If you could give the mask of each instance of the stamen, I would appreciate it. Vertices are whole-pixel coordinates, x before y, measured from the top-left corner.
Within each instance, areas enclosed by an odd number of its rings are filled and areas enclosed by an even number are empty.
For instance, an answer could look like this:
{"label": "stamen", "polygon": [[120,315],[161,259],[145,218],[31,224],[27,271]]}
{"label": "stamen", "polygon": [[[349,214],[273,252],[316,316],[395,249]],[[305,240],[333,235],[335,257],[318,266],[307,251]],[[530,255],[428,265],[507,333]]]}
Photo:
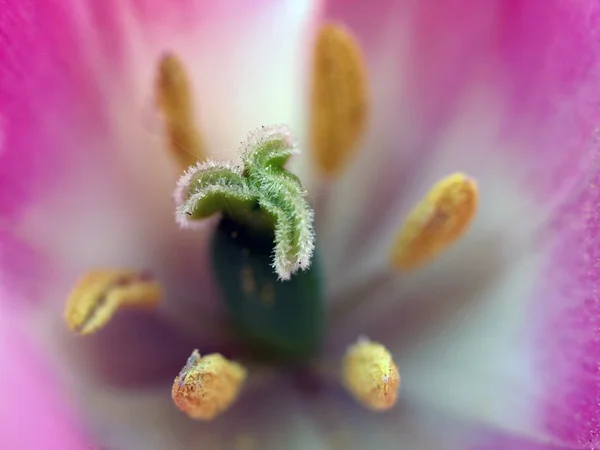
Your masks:
{"label": "stamen", "polygon": [[181,61],[173,54],[169,53],[164,56],[159,63],[155,91],[157,105],[164,114],[166,122],[166,129],[170,143],[170,149],[178,161],[182,169],[194,164],[199,160],[205,160],[205,152],[200,133],[196,126],[196,119],[193,106],[191,84]]}
{"label": "stamen", "polygon": [[364,406],[375,411],[383,411],[391,409],[396,404],[400,380],[400,375],[389,351],[382,345],[371,341],[365,338],[361,338],[347,350],[343,366],[343,381],[349,392]]}
{"label": "stamen", "polygon": [[162,291],[159,284],[148,274],[130,271],[107,269],[109,270],[97,270],[84,275],[68,297],[64,315],[69,328],[82,335],[86,335],[96,332],[107,324],[119,308],[126,306],[145,307],[152,307],[156,305],[162,296]]}
{"label": "stamen", "polygon": [[456,173],[445,178],[435,184],[425,198],[418,203],[410,213],[402,228],[398,233],[391,253],[392,263],[398,270],[409,270],[417,268],[435,258],[445,249],[461,237],[467,230],[475,215],[478,202],[478,190],[475,182],[464,174]]}
{"label": "stamen", "polygon": [[322,27],[318,34],[315,47],[311,106],[311,144],[317,167],[326,175],[330,176],[338,173],[350,159],[366,126],[368,114],[368,101],[366,67],[359,45],[349,31],[337,25],[330,24]]}
{"label": "stamen", "polygon": [[175,379],[172,389],[172,397],[176,406],[191,418],[209,421],[229,408],[238,396],[241,387],[247,375],[246,370],[240,364],[230,361],[219,354],[211,354],[201,357],[198,350],[194,350],[183,369]]}

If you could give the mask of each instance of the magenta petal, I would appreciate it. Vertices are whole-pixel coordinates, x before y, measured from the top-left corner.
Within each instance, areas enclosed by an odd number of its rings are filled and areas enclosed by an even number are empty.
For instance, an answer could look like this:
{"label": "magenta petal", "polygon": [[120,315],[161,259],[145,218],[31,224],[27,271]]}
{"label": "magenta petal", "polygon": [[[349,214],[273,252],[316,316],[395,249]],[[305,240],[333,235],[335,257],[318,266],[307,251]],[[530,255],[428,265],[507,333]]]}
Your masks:
{"label": "magenta petal", "polygon": [[[522,186],[523,195],[554,201],[551,206],[561,205],[551,227],[550,239],[543,233],[544,250],[552,249],[547,270],[540,279],[537,295],[525,298],[524,345],[529,346],[537,332],[535,371],[532,376],[536,386],[528,389],[527,407],[534,411],[527,418],[532,420],[531,440],[546,440],[568,448],[596,448],[600,440],[600,190],[598,135],[600,112],[600,67],[598,31],[600,27],[600,4],[596,1],[538,0],[505,0],[482,2],[475,0],[440,0],[436,1],[399,2],[402,12],[395,17],[411,29],[397,27],[399,35],[409,34],[409,42],[399,40],[397,72],[407,74],[408,87],[402,91],[410,99],[395,97],[396,105],[408,105],[409,113],[392,115],[388,128],[401,128],[402,119],[417,122],[405,133],[414,138],[410,141],[399,132],[392,133],[387,167],[408,170],[420,175],[414,164],[391,163],[394,154],[420,155],[430,153],[434,162],[444,156],[460,170],[468,159],[488,160],[481,167],[486,174],[496,161],[508,165],[508,171],[498,170],[507,187]],[[482,116],[489,113],[500,120],[498,140],[472,146],[468,125],[461,129],[462,145],[468,158],[460,160],[450,151],[441,155],[434,153],[441,137],[463,111],[465,101],[478,94],[482,100],[477,105]],[[496,446],[490,439],[490,448],[547,448],[543,445],[507,439]],[[521,217],[526,220],[539,214],[538,220],[545,223],[549,208],[536,212],[534,208]],[[371,17],[359,19],[348,10],[348,22],[364,25]],[[520,227],[520,216],[507,226]],[[359,34],[368,35],[367,30],[358,29]],[[408,45],[408,59],[402,53]],[[379,185],[382,173],[376,171]]]}
{"label": "magenta petal", "polygon": [[83,149],[65,145],[68,140],[63,136],[64,126],[56,126],[67,123],[79,128],[78,133],[88,132],[101,123],[100,111],[90,106],[98,103],[99,93],[93,85],[93,73],[86,61],[85,49],[79,32],[76,27],[76,10],[69,1],[59,2],[48,0],[35,1],[26,0],[4,4],[0,11],[0,109],[2,113],[0,124],[0,216],[5,219],[14,216],[31,196],[45,187],[49,181],[67,168],[61,165],[66,152]]}
{"label": "magenta petal", "polygon": [[[326,2],[328,17],[346,22],[358,36],[370,57],[383,53],[383,70],[397,74],[390,80],[399,80],[403,87],[387,86],[388,130],[401,130],[390,134],[390,142],[378,142],[378,148],[395,147],[394,153],[427,154],[436,148],[438,138],[464,106],[465,97],[473,94],[475,87],[484,93],[492,93],[502,100],[504,132],[501,138],[510,143],[517,139],[527,143],[524,149],[519,146],[517,155],[505,155],[520,160],[531,184],[544,195],[553,195],[573,182],[579,175],[581,161],[585,158],[586,145],[593,137],[594,121],[600,114],[600,93],[597,87],[599,64],[596,30],[598,26],[598,3],[593,1],[552,0],[542,3],[536,0],[493,0],[485,3],[477,0],[453,0],[402,2],[380,0],[368,4],[331,0]],[[474,152],[485,153],[487,149],[478,147]],[[409,161],[402,160],[398,165],[406,166]]]}
{"label": "magenta petal", "polygon": [[27,305],[44,295],[40,288],[43,282],[50,276],[42,259],[41,255],[37,254],[31,247],[6,230],[0,230],[0,268],[0,285],[11,293],[10,297],[0,297],[0,308],[12,308]]}
{"label": "magenta petal", "polygon": [[10,321],[17,318],[2,316],[0,330],[0,358],[2,365],[0,377],[0,441],[2,448],[14,450],[85,450],[94,448],[84,438],[84,433],[78,428],[60,394],[54,378],[43,361],[42,355],[35,351],[21,331]]}
{"label": "magenta petal", "polygon": [[392,19],[394,16],[390,14],[398,11],[398,2],[395,0],[376,0],[368,2],[360,0],[329,0],[325,2],[324,15],[327,20],[336,22],[337,21],[341,22],[350,27],[364,45],[371,49],[373,45],[378,45],[378,38],[382,38],[385,31],[386,19]]}
{"label": "magenta petal", "polygon": [[416,107],[415,114],[433,131],[455,113],[464,95],[475,85],[498,91],[506,105],[504,139],[524,138],[528,143],[525,148],[519,148],[517,156],[532,185],[544,195],[553,195],[569,186],[581,176],[581,164],[585,162],[600,109],[600,91],[598,87],[598,44],[595,32],[598,26],[598,3],[590,1],[551,0],[542,4],[535,0],[504,0],[482,3],[475,0],[444,0],[434,3],[418,2],[414,12],[416,22],[409,82]]}
{"label": "magenta petal", "polygon": [[546,393],[544,424],[550,434],[563,442],[587,448],[600,442],[600,225],[600,189],[600,174],[596,174],[593,180],[585,185],[582,193],[562,208],[557,219],[553,224],[558,238],[546,276],[543,278],[534,317],[541,317],[539,346],[540,352],[540,361]]}
{"label": "magenta petal", "polygon": [[[163,33],[165,26],[171,26],[173,35],[185,25],[190,29],[197,25],[200,14],[209,21],[219,14],[219,8],[206,8],[207,2],[177,2],[176,8],[172,2],[154,0],[108,1],[80,0],[25,0],[8,2],[0,8],[0,146],[0,218],[16,218],[32,197],[46,193],[56,181],[76,170],[72,160],[77,157],[88,160],[94,152],[115,152],[115,143],[110,141],[112,132],[107,115],[108,96],[114,95],[115,85],[126,83],[132,57],[131,36],[126,33],[128,28],[143,30],[145,39]],[[103,139],[103,145],[91,145]],[[162,44],[167,47],[173,43],[166,41]]]}

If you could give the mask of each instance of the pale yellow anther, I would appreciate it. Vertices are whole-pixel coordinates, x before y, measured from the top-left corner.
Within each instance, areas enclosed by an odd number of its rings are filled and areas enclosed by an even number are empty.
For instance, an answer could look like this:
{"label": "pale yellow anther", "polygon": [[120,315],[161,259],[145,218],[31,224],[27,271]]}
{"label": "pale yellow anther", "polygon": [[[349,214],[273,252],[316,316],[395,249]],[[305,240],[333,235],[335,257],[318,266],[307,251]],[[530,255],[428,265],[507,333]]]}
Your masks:
{"label": "pale yellow anther", "polygon": [[348,31],[339,25],[327,24],[319,30],[316,40],[314,55],[310,118],[311,122],[310,126],[311,148],[317,166],[323,174],[330,176],[338,173],[351,158],[366,126],[368,115],[368,95],[366,65],[358,43]]}
{"label": "pale yellow anther", "polygon": [[409,270],[417,268],[437,257],[440,253],[457,240],[466,232],[476,213],[478,201],[478,192],[476,184],[472,179],[461,173],[455,173],[443,179],[433,186],[429,193],[411,211],[397,235],[391,254],[392,263],[394,267],[400,270]]}
{"label": "pale yellow anther", "polygon": [[162,291],[160,285],[151,277],[147,274],[131,271],[108,269],[90,272],[82,277],[68,297],[64,314],[66,322],[70,329],[82,335],[90,334],[98,330],[107,324],[119,308],[132,306],[137,307],[154,307],[162,297]]}
{"label": "pale yellow anther", "polygon": [[184,67],[180,60],[174,54],[167,54],[160,60],[156,81],[155,91],[157,105],[164,115],[166,130],[168,136],[170,148],[179,165],[184,169],[200,160],[204,160],[206,156],[201,136],[197,126],[197,120],[194,112],[192,87]]}
{"label": "pale yellow anther", "polygon": [[228,409],[237,397],[246,378],[247,373],[244,367],[237,363],[227,359],[220,354],[211,354],[201,357],[198,350],[194,350],[183,369],[175,379],[172,389],[172,397],[175,404],[178,408],[192,418],[207,421],[211,420],[218,415]]}
{"label": "pale yellow anther", "polygon": [[382,345],[364,338],[362,338],[348,349],[343,364],[343,382],[350,393],[364,406],[375,411],[383,411],[388,410],[394,406],[397,400],[400,382],[400,375],[389,351]]}

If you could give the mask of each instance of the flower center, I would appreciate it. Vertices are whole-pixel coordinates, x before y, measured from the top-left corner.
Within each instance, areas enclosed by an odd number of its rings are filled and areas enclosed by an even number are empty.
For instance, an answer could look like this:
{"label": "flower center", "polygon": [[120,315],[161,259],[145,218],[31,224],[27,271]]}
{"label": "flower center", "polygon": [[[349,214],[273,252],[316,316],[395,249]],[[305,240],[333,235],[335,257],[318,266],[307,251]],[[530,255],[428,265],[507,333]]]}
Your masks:
{"label": "flower center", "polygon": [[175,194],[177,221],[184,227],[206,224],[205,220],[217,214],[219,222],[212,236],[211,258],[213,271],[232,321],[243,342],[264,355],[292,360],[301,360],[312,357],[318,350],[324,322],[324,302],[321,276],[318,265],[311,265],[314,249],[313,213],[305,197],[306,193],[298,178],[285,170],[284,165],[298,150],[287,127],[278,126],[269,128],[264,127],[250,134],[241,151],[242,166],[210,161],[194,165],[180,179]]}
{"label": "flower center", "polygon": [[[323,275],[315,245],[313,214],[300,180],[285,169],[286,161],[300,151],[286,126],[262,127],[250,134],[241,147],[241,165],[208,160],[192,105],[192,87],[183,65],[174,54],[165,54],[159,62],[155,87],[157,108],[163,113],[169,150],[182,169],[187,169],[175,188],[176,220],[183,228],[204,228],[211,236],[211,267],[226,309],[239,339],[251,352],[251,356],[303,365],[318,355],[326,323]],[[311,100],[310,151],[317,170],[328,180],[340,174],[353,155],[367,124],[368,99],[365,63],[356,40],[342,27],[327,24],[320,29],[315,44]],[[477,204],[477,190],[474,182],[464,175],[454,174],[440,181],[411,212],[391,245],[391,266],[402,271],[416,269],[434,258],[463,234],[474,216]],[[94,271],[84,276],[68,298],[65,315],[68,326],[80,335],[99,331],[121,307],[155,306],[163,295],[159,283],[144,272],[109,269]],[[219,354],[201,355],[195,350],[175,381],[171,391],[175,404],[192,418],[210,420],[233,404],[247,376],[245,368]],[[340,371],[343,384],[359,403],[374,411],[388,410],[396,403],[400,377],[391,354],[383,345],[360,338],[357,343],[349,347]]]}

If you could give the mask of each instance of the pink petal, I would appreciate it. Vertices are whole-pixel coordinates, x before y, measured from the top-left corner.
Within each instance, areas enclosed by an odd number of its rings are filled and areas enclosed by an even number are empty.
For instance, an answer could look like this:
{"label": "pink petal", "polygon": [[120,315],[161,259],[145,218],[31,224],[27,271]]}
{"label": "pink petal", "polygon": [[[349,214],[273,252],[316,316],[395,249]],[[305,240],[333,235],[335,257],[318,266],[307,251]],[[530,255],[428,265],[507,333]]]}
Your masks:
{"label": "pink petal", "polygon": [[47,187],[47,183],[64,173],[64,155],[82,149],[66,145],[62,130],[56,130],[57,121],[70,124],[81,133],[90,132],[102,122],[101,110],[88,106],[98,104],[100,94],[93,84],[93,74],[89,65],[85,63],[85,51],[74,24],[75,9],[63,2],[62,6],[52,1],[23,1],[4,5],[0,14],[1,29],[0,40],[0,60],[2,64],[0,80],[0,108],[2,115],[0,123],[1,148],[0,183],[2,191],[0,198],[0,215],[4,218],[15,217],[33,193]]}
{"label": "pink petal", "polygon": [[325,19],[329,21],[340,22],[348,26],[368,50],[368,52],[377,51],[377,47],[385,36],[386,28],[392,25],[392,20],[397,18],[393,15],[398,11],[398,4],[401,3],[394,0],[375,0],[368,3],[358,0],[326,0],[323,12]]}
{"label": "pink petal", "polygon": [[598,172],[591,181],[583,187],[582,191],[561,208],[552,226],[556,234],[555,244],[548,269],[540,283],[538,300],[534,312],[539,333],[539,364],[543,369],[540,380],[547,392],[543,424],[547,431],[562,442],[591,448],[600,441],[600,274],[598,262],[600,258],[600,216],[598,209],[600,194],[597,187],[600,180]]}
{"label": "pink petal", "polygon": [[[0,268],[0,285],[11,292],[12,296],[4,296],[0,298],[0,308],[8,308],[13,309],[25,306],[30,306],[45,293],[40,288],[52,274],[48,272],[46,262],[25,242],[6,230],[0,230]],[[24,283],[23,280],[31,280]],[[36,279],[40,282],[32,282]]]}
{"label": "pink petal", "polygon": [[504,136],[508,138],[521,134],[531,144],[518,152],[531,184],[547,195],[552,195],[578,178],[596,126],[593,121],[600,111],[597,101],[600,95],[597,88],[598,64],[595,30],[598,25],[597,4],[592,1],[553,0],[541,6],[536,0],[509,0],[483,4],[474,0],[453,1],[449,0],[432,5],[420,1],[415,11],[416,33],[413,44],[413,64],[409,82],[416,114],[431,132],[459,107],[462,96],[475,84],[491,84],[500,91],[507,107]]}
{"label": "pink petal", "polygon": [[[171,49],[181,56],[190,73],[198,98],[199,122],[211,151],[221,159],[235,150],[250,128],[283,120],[291,123],[301,115],[302,90],[296,88],[303,76],[305,33],[312,25],[316,2],[230,2],[90,1],[65,3],[44,0],[35,3],[36,14],[28,15],[12,6],[7,11],[18,32],[30,30],[32,49],[20,47],[21,37],[14,38],[13,50],[19,61],[31,63],[44,62],[43,70],[32,71],[30,78],[13,76],[6,92],[21,94],[8,130],[21,145],[13,157],[20,163],[19,155],[50,155],[51,164],[40,164],[40,170],[22,174],[19,178],[0,177],[0,182],[12,187],[18,181],[32,187],[24,197],[7,196],[14,207],[7,227],[4,262],[12,265],[10,280],[39,306],[36,328],[52,350],[52,357],[75,378],[126,385],[162,380],[165,373],[175,374],[194,346],[211,351],[221,349],[227,329],[218,322],[219,309],[207,265],[206,236],[183,232],[175,225],[171,195],[180,171],[168,157],[160,126],[151,114],[153,77],[158,56]],[[163,284],[168,295],[156,314],[121,313],[98,335],[82,341],[65,335],[59,311],[72,285],[83,272],[99,266],[151,269]],[[79,74],[89,96],[81,95],[62,64]],[[38,122],[53,124],[39,150],[27,136],[40,136],[45,129]],[[168,415],[184,420],[161,391]],[[110,438],[124,433],[122,421],[105,432]],[[99,406],[83,395],[84,410],[95,412]],[[46,73],[57,79],[55,91],[47,89]],[[31,112],[37,120],[21,120],[21,107]],[[89,392],[104,394],[96,384],[89,382]],[[111,409],[97,421],[110,421],[115,409]],[[168,426],[154,430],[169,437]],[[66,45],[53,44],[64,33]],[[8,145],[4,155],[13,156]],[[11,77],[14,65],[7,65]]]}
{"label": "pink petal", "polygon": [[48,369],[41,354],[30,343],[20,330],[15,325],[16,317],[2,315],[0,323],[0,357],[3,367],[0,374],[0,440],[3,448],[14,450],[79,450],[92,449],[91,443],[85,438],[79,424],[75,421],[61,394],[55,379]]}
{"label": "pink petal", "polygon": [[[117,79],[130,56],[128,27],[139,21],[147,32],[156,36],[159,28],[168,25],[181,33],[234,12],[241,17],[252,11],[247,2],[233,1],[225,4],[210,2],[178,2],[175,8],[172,3],[158,0],[104,1],[71,1],[57,2],[52,0],[26,1],[5,4],[0,12],[0,59],[2,66],[0,80],[0,107],[2,114],[0,121],[0,187],[0,217],[11,217],[18,213],[28,199],[74,169],[68,162],[74,154],[91,151],[94,147],[85,145],[87,139],[107,132],[105,87],[97,82],[117,68]],[[264,7],[264,2],[252,2],[252,8]],[[64,124],[70,124],[69,134],[65,135]],[[104,147],[98,151],[105,152],[110,148]]]}
{"label": "pink petal", "polygon": [[[481,183],[482,206],[475,224],[467,239],[421,274],[404,278],[392,295],[389,290],[381,294],[404,304],[383,303],[369,329],[362,314],[353,317],[355,329],[389,342],[395,338],[406,367],[403,380],[407,397],[419,390],[434,405],[505,429],[487,435],[475,448],[551,449],[552,445],[593,449],[600,441],[600,347],[598,295],[599,220],[597,120],[600,115],[599,64],[597,31],[600,21],[598,2],[553,0],[542,4],[534,0],[488,2],[443,0],[436,2],[401,2],[395,20],[407,26],[388,27],[388,35],[399,37],[384,50],[375,47],[374,53],[388,53],[391,64],[373,68],[375,77],[391,69],[403,87],[388,82],[384,90],[397,94],[392,102],[376,98],[375,110],[384,111],[388,124],[360,162],[376,175],[359,180],[369,202],[354,204],[355,214],[372,220],[354,227],[343,248],[354,248],[353,256],[340,255],[339,261],[364,260],[365,232],[379,245],[388,227],[381,225],[385,216],[396,227],[401,215],[436,179],[454,170],[465,170]],[[489,267],[485,266],[504,254],[514,258]],[[535,223],[536,232],[512,239]],[[364,315],[374,313],[374,292]],[[547,267],[527,263],[539,257]],[[358,30],[361,37],[375,32],[367,28]],[[344,186],[346,192],[357,184],[356,178]],[[487,272],[496,275],[492,281],[486,281]],[[378,218],[380,227],[374,228],[372,218]],[[358,15],[349,13],[350,24]],[[534,296],[528,290],[538,284]],[[381,260],[385,246],[378,247]],[[385,177],[390,183],[374,182]],[[522,251],[512,248],[520,242]]]}
{"label": "pink petal", "polygon": [[[299,82],[303,31],[314,8],[311,2],[276,3],[266,2],[180,2],[175,4],[153,0],[61,2],[43,0],[32,4],[12,3],[2,10],[0,98],[2,148],[0,175],[0,215],[6,228],[32,249],[30,253],[54,258],[52,270],[68,274],[69,281],[90,267],[105,264],[146,268],[175,246],[187,248],[192,259],[200,252],[198,238],[181,232],[174,223],[171,193],[179,172],[165,148],[161,128],[152,114],[154,72],[159,55],[170,49],[182,57],[198,93],[200,124],[208,145],[221,158],[233,153],[249,129],[274,121],[299,119],[299,92],[287,96]],[[280,13],[296,19],[292,28],[286,26],[291,22],[274,20]],[[21,277],[24,283],[41,284],[38,276]],[[279,39],[291,32],[293,39]],[[232,85],[240,91],[231,96]],[[264,79],[266,66],[271,79]]]}
{"label": "pink petal", "polygon": [[[494,145],[467,145],[461,150],[473,160],[487,161],[488,156],[506,160],[507,177],[512,177],[544,201],[556,200],[583,176],[595,127],[594,118],[600,114],[596,79],[598,58],[594,32],[597,20],[593,2],[560,0],[547,1],[543,7],[535,0],[496,1],[483,3],[473,0],[443,0],[439,2],[389,2],[382,0],[361,13],[345,7],[343,2],[331,1],[330,16],[356,27],[368,57],[371,70],[373,101],[372,132],[365,137],[364,151],[336,193],[346,192],[358,183],[369,188],[356,191],[351,204],[357,206],[355,215],[339,206],[335,214],[339,221],[322,227],[337,230],[330,238],[338,242],[345,236],[348,241],[336,243],[336,248],[349,248],[349,242],[368,242],[367,233],[377,234],[372,218],[392,220],[397,212],[391,205],[407,200],[402,195],[432,158],[452,158],[452,153],[439,154],[442,141],[458,115],[462,115],[467,99],[479,98],[481,110],[474,117],[484,116],[487,101],[492,112],[498,107],[498,129]],[[355,255],[344,254],[337,257],[336,261],[354,259]],[[464,170],[458,159],[451,170]],[[472,131],[477,133],[479,124],[473,123]]]}

